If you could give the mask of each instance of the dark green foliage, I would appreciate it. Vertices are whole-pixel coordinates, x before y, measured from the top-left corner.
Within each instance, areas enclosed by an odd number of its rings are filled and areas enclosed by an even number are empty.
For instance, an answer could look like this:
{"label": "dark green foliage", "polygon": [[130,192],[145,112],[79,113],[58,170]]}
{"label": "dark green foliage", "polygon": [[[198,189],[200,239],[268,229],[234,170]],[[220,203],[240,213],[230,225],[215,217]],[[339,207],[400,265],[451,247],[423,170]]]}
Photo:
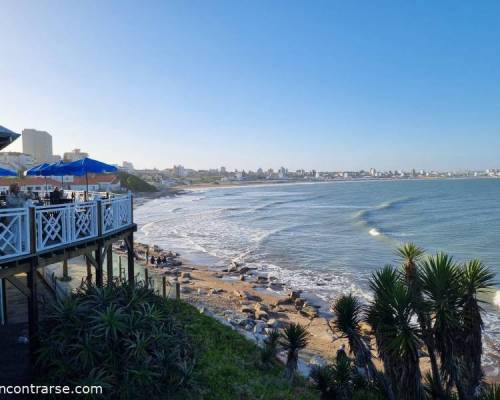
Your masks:
{"label": "dark green foliage", "polygon": [[41,346],[38,356],[38,368],[44,374],[38,378],[45,383],[82,385],[90,384],[103,386],[107,398],[126,399],[157,398],[159,394],[172,395],[186,389],[193,391],[194,387],[190,385],[195,361],[195,357],[192,344],[179,323],[167,310],[165,300],[139,284],[135,287],[124,283],[101,288],[91,285],[84,285],[78,293],[52,305],[42,323],[40,338]]}
{"label": "dark green foliage", "polygon": [[287,352],[287,358],[285,375],[288,379],[292,379],[297,368],[298,358],[299,351],[303,349],[307,346],[309,339],[309,334],[306,328],[299,324],[292,323],[283,330],[281,345]]}
{"label": "dark green foliage", "polygon": [[310,377],[319,391],[320,391],[322,400],[349,400],[363,396],[367,393],[379,395],[383,392],[378,388],[371,385],[362,377],[358,373],[352,364],[350,359],[346,357],[340,357],[332,364],[321,366],[316,366],[311,369]]}
{"label": "dark green foliage", "polygon": [[278,329],[273,329],[268,336],[264,342],[264,346],[261,350],[261,358],[262,362],[265,366],[269,366],[275,360],[278,346],[280,337],[281,337],[280,333]]}
{"label": "dark green foliage", "polygon": [[120,179],[121,186],[123,189],[132,191],[134,193],[141,192],[145,193],[150,192],[156,192],[158,188],[148,183],[142,179],[136,176],[123,171],[117,173]]}

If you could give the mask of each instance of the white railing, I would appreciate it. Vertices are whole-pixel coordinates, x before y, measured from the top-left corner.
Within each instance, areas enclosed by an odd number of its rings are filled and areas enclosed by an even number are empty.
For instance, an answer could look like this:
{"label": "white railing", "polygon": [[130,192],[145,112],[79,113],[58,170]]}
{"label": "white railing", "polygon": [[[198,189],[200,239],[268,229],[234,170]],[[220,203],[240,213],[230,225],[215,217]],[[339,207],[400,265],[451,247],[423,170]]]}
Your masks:
{"label": "white railing", "polygon": [[[28,254],[32,251],[43,251],[90,239],[122,229],[132,224],[132,202],[131,195],[121,195],[107,199],[48,206],[38,206],[30,208],[0,209],[0,261]],[[34,210],[34,227],[30,227],[30,210]],[[31,229],[34,229],[33,235],[35,239],[34,248],[30,247]]]}
{"label": "white railing", "polygon": [[121,196],[117,196],[109,199],[101,200],[101,224],[102,233],[105,234],[127,226],[132,223],[132,204],[130,195],[123,195]]}
{"label": "white railing", "polygon": [[36,247],[38,251],[41,251],[83,240],[92,238],[97,236],[97,202],[85,202],[65,205],[43,206],[35,207],[36,235]]}
{"label": "white railing", "polygon": [[29,217],[29,212],[28,208],[16,208],[14,209],[8,209],[0,210],[0,260],[21,256],[30,252]]}

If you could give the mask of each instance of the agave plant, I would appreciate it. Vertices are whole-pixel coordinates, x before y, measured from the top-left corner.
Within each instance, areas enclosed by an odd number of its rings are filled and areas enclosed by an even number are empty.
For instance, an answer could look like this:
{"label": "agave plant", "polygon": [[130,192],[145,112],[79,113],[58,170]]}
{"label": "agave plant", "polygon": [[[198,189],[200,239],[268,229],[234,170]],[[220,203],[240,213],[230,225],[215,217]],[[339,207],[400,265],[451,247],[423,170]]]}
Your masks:
{"label": "agave plant", "polygon": [[371,351],[369,346],[363,339],[361,334],[360,325],[363,316],[362,313],[363,308],[359,300],[351,294],[339,297],[333,304],[332,309],[336,317],[334,324],[335,328],[342,333],[343,337],[347,338],[349,344],[350,352],[354,354],[356,367],[364,371],[368,379],[373,379],[376,375],[376,371],[371,358]]}
{"label": "agave plant", "polygon": [[461,272],[460,281],[462,292],[462,325],[462,330],[460,346],[461,354],[463,361],[464,377],[467,384],[467,395],[472,398],[475,394],[481,383],[483,376],[481,367],[482,347],[482,337],[483,321],[481,315],[482,310],[478,296],[481,292],[488,289],[493,285],[494,275],[480,260],[473,260],[464,264]]}
{"label": "agave plant", "polygon": [[287,359],[285,373],[286,378],[292,379],[297,368],[299,351],[303,349],[307,346],[309,339],[309,334],[306,328],[300,324],[292,323],[283,330],[281,345],[287,352]]}
{"label": "agave plant", "polygon": [[113,283],[102,289],[89,284],[84,285],[78,292],[52,305],[48,310],[41,326],[40,338],[41,344],[37,362],[40,370],[44,374],[39,379],[47,383],[83,385],[93,382],[109,389],[104,391],[105,398],[152,398],[167,397],[191,384],[189,374],[193,371],[194,359],[193,346],[174,316],[167,311],[167,300],[155,295],[153,291],[140,284],[133,285]]}

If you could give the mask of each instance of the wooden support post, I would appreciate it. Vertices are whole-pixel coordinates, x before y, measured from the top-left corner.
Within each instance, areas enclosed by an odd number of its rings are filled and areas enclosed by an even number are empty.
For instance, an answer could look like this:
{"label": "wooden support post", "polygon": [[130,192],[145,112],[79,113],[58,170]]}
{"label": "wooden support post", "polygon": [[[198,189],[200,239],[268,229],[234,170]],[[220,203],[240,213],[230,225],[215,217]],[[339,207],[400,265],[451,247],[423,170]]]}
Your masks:
{"label": "wooden support post", "polygon": [[164,275],[162,278],[162,293],[164,298],[166,298],[167,297],[166,292],[166,278]]}
{"label": "wooden support post", "polygon": [[103,250],[101,245],[99,245],[95,251],[95,255],[96,265],[95,267],[96,271],[96,284],[99,288],[103,286]]}
{"label": "wooden support post", "polygon": [[5,279],[0,279],[0,325],[4,325],[7,324],[7,301],[6,290]]}
{"label": "wooden support post", "polygon": [[144,268],[145,283],[145,287],[148,288],[149,288],[149,272],[147,267]]}
{"label": "wooden support post", "polygon": [[107,249],[106,260],[107,258],[107,280],[109,286],[113,280],[113,259],[112,244],[110,243]]}
{"label": "wooden support post", "polygon": [[28,299],[28,322],[29,336],[30,356],[33,365],[35,361],[35,353],[38,348],[38,303],[36,279],[36,271],[38,263],[38,258],[36,255],[36,235],[35,212],[35,208],[30,207],[29,212],[30,246],[30,252],[32,257],[30,263],[30,268],[27,274],[27,285],[29,294]]}
{"label": "wooden support post", "polygon": [[123,279],[122,262],[122,258],[120,254],[119,259],[119,279],[121,280]]}
{"label": "wooden support post", "polygon": [[127,250],[128,272],[128,280],[131,285],[134,285],[135,272],[134,271],[134,249],[133,232],[132,234],[131,232],[126,241],[127,243]]}
{"label": "wooden support post", "polygon": [[36,258],[31,262],[31,266],[30,270],[27,274],[27,284],[29,292],[28,301],[28,312],[29,330],[29,334],[30,356],[33,358],[38,347],[38,302],[37,293],[36,270]]}
{"label": "wooden support post", "polygon": [[177,282],[175,282],[175,288],[176,296],[176,300],[180,300],[180,284],[177,280]]}
{"label": "wooden support post", "polygon": [[63,270],[62,281],[69,281],[70,279],[68,272],[68,259],[65,257],[63,261]]}
{"label": "wooden support post", "polygon": [[85,256],[86,261],[87,273],[87,283],[91,284],[92,282],[92,275],[91,264],[90,260],[86,257]]}
{"label": "wooden support post", "polygon": [[147,245],[146,248],[146,266],[150,265],[149,264],[149,245]]}

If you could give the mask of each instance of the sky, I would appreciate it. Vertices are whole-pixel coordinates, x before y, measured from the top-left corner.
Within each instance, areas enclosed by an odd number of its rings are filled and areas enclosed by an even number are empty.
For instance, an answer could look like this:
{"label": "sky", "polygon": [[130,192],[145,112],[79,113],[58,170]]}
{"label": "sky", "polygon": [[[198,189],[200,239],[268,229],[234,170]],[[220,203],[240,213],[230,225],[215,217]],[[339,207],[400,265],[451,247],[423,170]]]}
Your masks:
{"label": "sky", "polygon": [[[177,164],[198,169],[225,167],[232,169],[280,168],[329,170],[388,169],[435,169],[446,170],[500,168],[500,1],[279,1],[210,1],[94,1],[0,0],[0,124],[19,133],[24,127],[45,130],[52,134],[55,154],[79,147],[95,158],[109,162],[132,161],[137,168],[165,168]],[[21,150],[20,140],[6,150]]]}

